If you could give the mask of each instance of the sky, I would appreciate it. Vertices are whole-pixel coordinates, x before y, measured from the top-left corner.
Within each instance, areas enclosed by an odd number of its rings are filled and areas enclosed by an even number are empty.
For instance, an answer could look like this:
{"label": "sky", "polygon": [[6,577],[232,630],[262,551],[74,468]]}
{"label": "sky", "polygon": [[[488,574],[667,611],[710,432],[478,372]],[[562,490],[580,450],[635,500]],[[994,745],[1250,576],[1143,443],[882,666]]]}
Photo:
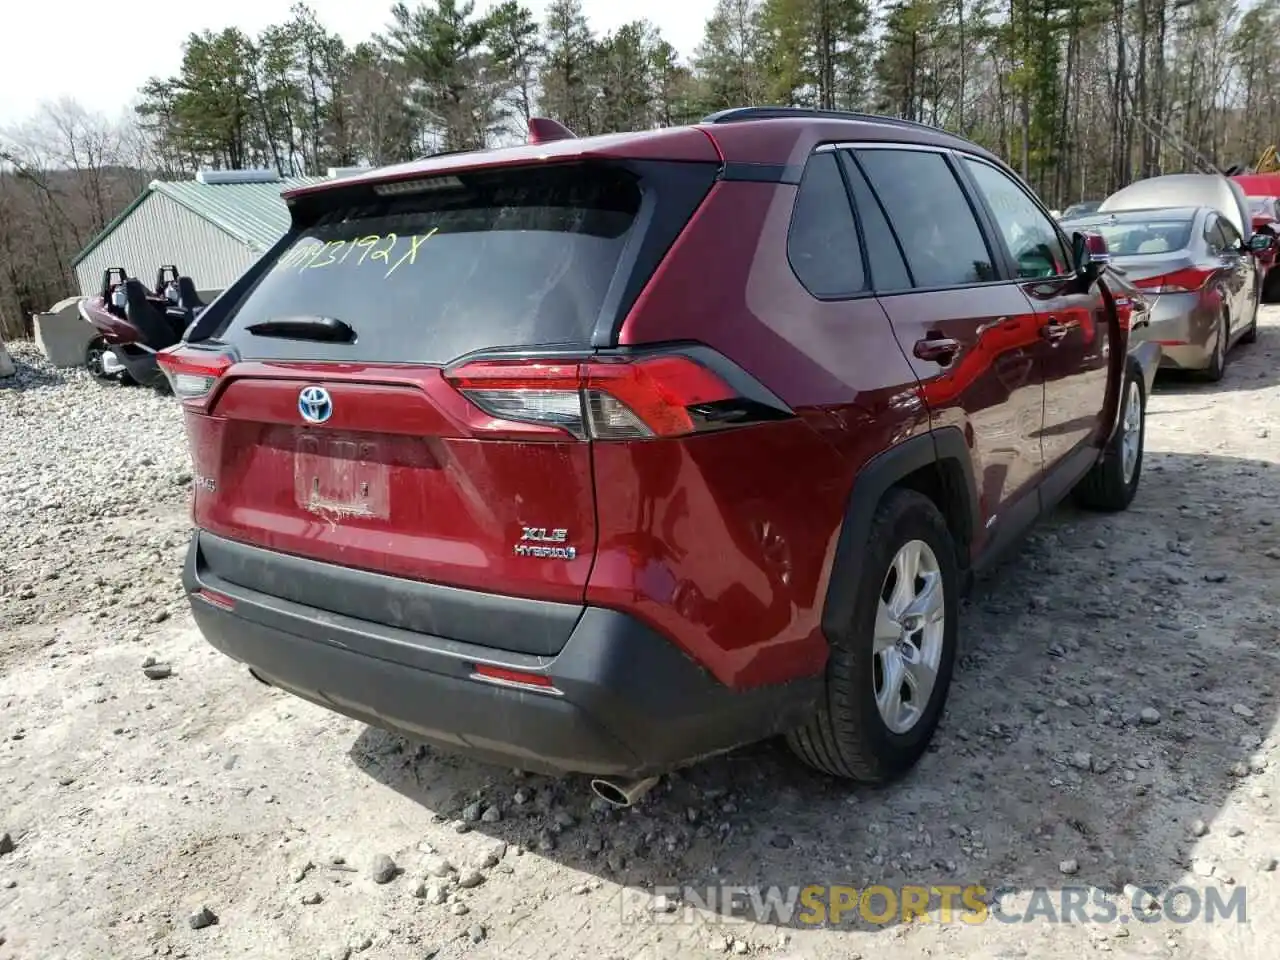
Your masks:
{"label": "sky", "polygon": [[[137,97],[137,89],[150,77],[175,74],[181,62],[181,44],[190,33],[236,26],[253,36],[268,25],[286,20],[293,0],[218,0],[214,3],[199,4],[170,0],[116,0],[109,4],[91,4],[81,0],[34,0],[21,6],[22,14],[6,13],[0,39],[0,127],[21,122],[36,112],[42,102],[71,97],[90,110],[114,117],[128,110]],[[600,34],[642,14],[659,28],[667,39],[687,58],[698,42],[715,0],[651,0],[636,8],[622,0],[583,0],[583,7],[594,30]],[[309,0],[322,23],[353,45],[385,27],[392,0]],[[524,0],[541,20],[546,0]],[[488,0],[477,0],[477,11],[488,8]]]}

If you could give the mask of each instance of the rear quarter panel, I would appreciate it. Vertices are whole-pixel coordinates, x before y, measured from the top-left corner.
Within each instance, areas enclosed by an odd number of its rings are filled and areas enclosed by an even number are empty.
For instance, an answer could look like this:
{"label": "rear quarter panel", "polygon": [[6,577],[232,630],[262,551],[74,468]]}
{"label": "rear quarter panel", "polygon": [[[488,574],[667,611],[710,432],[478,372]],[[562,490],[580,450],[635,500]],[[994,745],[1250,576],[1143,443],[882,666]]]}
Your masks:
{"label": "rear quarter panel", "polygon": [[837,539],[855,475],[871,456],[929,428],[929,418],[918,383],[876,298],[818,302],[798,282],[787,261],[786,237],[797,188],[788,184],[719,182],[666,258],[619,331],[622,345],[695,339],[723,353],[788,403],[799,416],[794,420],[668,444],[598,445],[595,457],[599,532],[597,561],[588,586],[587,601],[630,609],[661,628],[724,682],[738,687],[782,681],[820,671],[827,655],[820,620]]}

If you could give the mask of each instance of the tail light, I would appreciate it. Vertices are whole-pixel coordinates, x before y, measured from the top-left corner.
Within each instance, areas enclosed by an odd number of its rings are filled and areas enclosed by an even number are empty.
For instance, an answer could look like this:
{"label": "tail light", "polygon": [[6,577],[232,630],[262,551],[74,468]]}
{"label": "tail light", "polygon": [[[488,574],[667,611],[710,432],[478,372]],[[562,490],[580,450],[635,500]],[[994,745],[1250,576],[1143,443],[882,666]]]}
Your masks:
{"label": "tail light", "polygon": [[467,364],[445,375],[449,382],[474,405],[497,419],[557,426],[579,440],[616,440],[676,437],[790,414],[741,396],[714,372],[686,356],[666,355],[647,358],[601,358],[583,362],[483,361]]}
{"label": "tail light", "polygon": [[1187,268],[1166,274],[1134,281],[1135,285],[1154,294],[1199,292],[1216,271],[1193,268]]}
{"label": "tail light", "polygon": [[157,355],[157,361],[165,375],[176,397],[182,400],[199,400],[208,396],[220,378],[235,361],[234,355],[228,351],[216,351],[204,349],[196,349],[184,344],[179,344],[161,351]]}

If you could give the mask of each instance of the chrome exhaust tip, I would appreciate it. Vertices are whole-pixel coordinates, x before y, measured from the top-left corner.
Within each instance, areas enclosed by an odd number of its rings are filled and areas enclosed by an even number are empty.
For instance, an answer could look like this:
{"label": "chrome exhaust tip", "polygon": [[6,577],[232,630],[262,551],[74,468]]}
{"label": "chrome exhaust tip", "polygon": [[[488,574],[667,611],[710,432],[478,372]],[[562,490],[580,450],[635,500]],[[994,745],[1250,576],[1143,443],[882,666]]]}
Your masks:
{"label": "chrome exhaust tip", "polygon": [[658,783],[659,778],[655,776],[639,780],[618,782],[602,778],[592,779],[590,786],[595,795],[616,808],[626,808],[634,805]]}

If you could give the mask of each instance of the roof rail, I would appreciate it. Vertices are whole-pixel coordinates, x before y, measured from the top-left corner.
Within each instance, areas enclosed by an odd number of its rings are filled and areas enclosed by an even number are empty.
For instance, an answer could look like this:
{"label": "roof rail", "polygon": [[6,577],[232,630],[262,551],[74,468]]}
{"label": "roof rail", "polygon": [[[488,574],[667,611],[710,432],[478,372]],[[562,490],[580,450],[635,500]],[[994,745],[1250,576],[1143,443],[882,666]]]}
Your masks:
{"label": "roof rail", "polygon": [[427,154],[414,158],[419,161],[436,158],[437,157],[450,156],[478,152],[477,148],[462,148],[458,149],[441,150]]}
{"label": "roof rail", "polygon": [[858,112],[794,107],[765,107],[730,108],[709,115],[700,122],[712,124],[718,124],[773,119],[827,119],[879,123],[943,132],[938,128],[922,122],[900,118]]}
{"label": "roof rail", "polygon": [[513,149],[522,144],[505,144],[497,146],[465,148],[442,150],[415,157],[414,161],[423,161],[440,157],[489,152]]}

